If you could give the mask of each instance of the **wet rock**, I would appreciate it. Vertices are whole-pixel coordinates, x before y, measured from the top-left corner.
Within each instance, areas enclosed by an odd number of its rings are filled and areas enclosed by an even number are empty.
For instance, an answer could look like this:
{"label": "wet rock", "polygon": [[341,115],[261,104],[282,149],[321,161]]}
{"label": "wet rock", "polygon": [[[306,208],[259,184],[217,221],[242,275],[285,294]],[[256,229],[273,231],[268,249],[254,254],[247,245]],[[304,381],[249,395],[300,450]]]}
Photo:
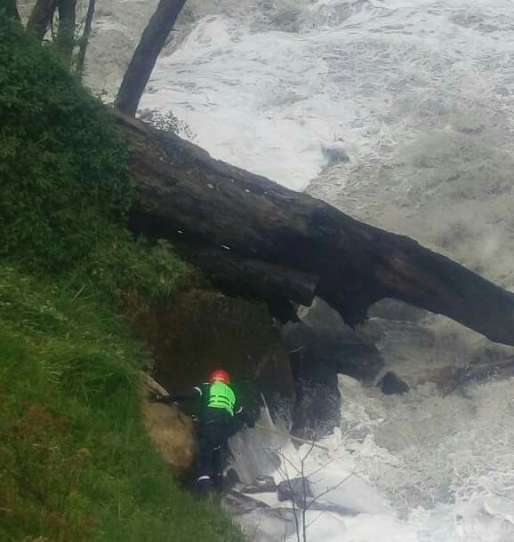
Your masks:
{"label": "wet rock", "polygon": [[237,472],[234,468],[230,467],[224,472],[223,485],[224,490],[230,490],[241,484],[241,481]]}
{"label": "wet rock", "polygon": [[280,482],[277,488],[277,492],[278,500],[282,502],[288,500],[292,501],[299,507],[304,507],[306,503],[309,504],[309,502],[313,497],[311,486],[307,478],[298,477]]}
{"label": "wet rock", "polygon": [[409,392],[409,387],[402,379],[397,376],[394,372],[390,371],[385,374],[379,381],[377,384],[385,395],[403,394]]}
{"label": "wet rock", "polygon": [[250,494],[268,492],[276,492],[277,488],[276,484],[272,476],[260,476],[255,479],[253,483],[245,486],[241,489],[241,493]]}
{"label": "wet rock", "polygon": [[145,384],[143,388],[143,410],[145,426],[154,445],[176,474],[183,474],[191,468],[195,458],[196,446],[192,419],[183,414],[173,405],[152,402],[148,400],[148,394],[153,393],[167,394],[166,390],[150,377],[145,374]]}
{"label": "wet rock", "polygon": [[337,374],[341,373],[366,382],[372,382],[383,366],[383,360],[376,346],[345,325],[340,315],[321,300],[317,299],[311,307],[298,312],[302,322],[286,324],[282,329],[282,340],[287,349],[295,381],[296,399],[293,416],[292,433],[303,438],[318,438],[330,432],[334,426],[338,426],[340,421],[340,397]]}
{"label": "wet rock", "polygon": [[263,542],[276,542],[277,538],[277,533],[282,533],[284,538],[280,537],[281,541],[296,533],[293,511],[290,509],[280,509],[274,508],[261,501],[237,491],[231,491],[224,494],[221,504],[224,510],[240,525],[247,536],[248,540]]}
{"label": "wet rock", "polygon": [[308,343],[315,356],[324,361],[332,360],[337,365],[337,372],[348,375],[357,379],[370,382],[377,376],[384,364],[380,353],[373,341],[363,334],[354,330],[345,324],[340,315],[321,299],[316,299],[312,306],[301,317],[303,323],[307,325],[309,329],[305,332],[304,343]]}
{"label": "wet rock", "polygon": [[235,490],[231,490],[224,492],[223,499],[224,507],[230,511],[230,514],[234,516],[241,515],[258,510],[264,510],[273,515],[280,516],[280,512],[267,504],[257,499],[244,494],[242,492]]}
{"label": "wet rock", "polygon": [[336,145],[328,146],[322,145],[322,153],[326,161],[325,167],[328,168],[338,163],[346,163],[350,162],[350,158],[348,154],[342,145]]}
{"label": "wet rock", "polygon": [[295,382],[296,399],[294,404],[291,430],[294,435],[304,438],[319,437],[329,432],[340,420],[340,397],[338,387],[336,360],[332,357],[324,355],[315,330],[303,323],[285,325],[283,335],[284,342],[288,349],[290,362]]}

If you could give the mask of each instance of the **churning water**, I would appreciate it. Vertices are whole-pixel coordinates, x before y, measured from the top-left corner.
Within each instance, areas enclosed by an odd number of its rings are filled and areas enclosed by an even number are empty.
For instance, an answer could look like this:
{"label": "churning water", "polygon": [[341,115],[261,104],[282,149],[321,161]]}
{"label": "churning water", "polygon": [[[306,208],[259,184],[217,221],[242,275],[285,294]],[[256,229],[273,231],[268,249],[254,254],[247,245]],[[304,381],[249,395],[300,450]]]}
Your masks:
{"label": "churning water", "polygon": [[[297,450],[288,439],[249,430],[232,441],[236,470],[248,481],[256,474],[271,474],[277,482],[297,477],[302,468],[312,484],[314,497],[320,497],[306,514],[307,540],[329,542],[511,542],[514,538],[514,447],[512,382],[500,382],[469,388],[466,394],[442,397],[429,385],[422,386],[403,397],[387,398],[366,390],[357,382],[342,375],[339,385],[343,396],[342,427],[320,443],[328,448],[324,451],[305,443]],[[281,523],[263,511],[254,511],[240,519],[254,540],[269,541],[296,540],[296,525],[289,516]],[[259,495],[269,505],[279,509],[283,504],[268,496]],[[281,461],[277,468],[277,456]]]}
{"label": "churning water", "polygon": [[[406,233],[482,273],[506,287],[514,288],[513,140],[514,132],[514,1],[505,0],[191,0],[178,38],[159,60],[141,107],[174,112],[195,133],[195,141],[216,157],[269,177],[293,189],[305,189],[355,216],[382,227]],[[320,501],[322,509],[307,512],[308,540],[348,542],[506,542],[514,541],[514,380],[473,385],[464,391],[442,396],[432,384],[416,385],[403,397],[387,397],[341,376],[342,424],[324,443],[330,451],[314,449],[304,463],[311,477],[316,495],[332,488]],[[285,467],[263,459],[270,450],[296,466],[310,448],[295,449],[289,441],[249,431],[233,442],[238,469],[248,475],[265,470],[281,478]],[[409,360],[396,355],[395,346],[387,345],[387,367],[397,369],[406,380],[439,355],[432,344],[419,349],[415,338],[403,333],[403,342],[411,340]],[[466,353],[459,350],[463,331],[435,318],[425,325],[452,330],[443,357],[451,364],[488,346],[474,335]],[[256,540],[297,539],[293,532],[285,533],[267,514],[250,515],[243,521]],[[100,21],[99,33],[117,28],[109,14]],[[126,9],[137,9],[138,2],[126,0]]]}

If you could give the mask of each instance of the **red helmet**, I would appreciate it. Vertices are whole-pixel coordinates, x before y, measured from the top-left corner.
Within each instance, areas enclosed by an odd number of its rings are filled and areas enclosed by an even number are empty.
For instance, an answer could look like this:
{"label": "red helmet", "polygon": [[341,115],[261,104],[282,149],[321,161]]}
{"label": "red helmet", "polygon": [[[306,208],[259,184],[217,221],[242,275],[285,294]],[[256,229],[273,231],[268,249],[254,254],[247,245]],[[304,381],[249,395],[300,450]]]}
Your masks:
{"label": "red helmet", "polygon": [[213,382],[217,380],[224,382],[226,384],[230,384],[231,379],[230,374],[226,371],[222,369],[215,369],[210,373],[208,378],[209,382]]}

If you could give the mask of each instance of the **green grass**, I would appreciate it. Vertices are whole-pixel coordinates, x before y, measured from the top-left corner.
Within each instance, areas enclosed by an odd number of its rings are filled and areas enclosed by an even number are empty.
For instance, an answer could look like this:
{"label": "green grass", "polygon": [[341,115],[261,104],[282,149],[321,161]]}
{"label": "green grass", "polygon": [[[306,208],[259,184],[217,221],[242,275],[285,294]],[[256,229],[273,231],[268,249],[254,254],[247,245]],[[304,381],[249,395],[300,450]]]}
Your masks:
{"label": "green grass", "polygon": [[127,297],[150,301],[167,299],[176,289],[198,279],[198,275],[175,255],[171,246],[163,242],[151,245],[143,239],[135,240],[127,228],[127,215],[131,202],[132,190],[127,175],[127,149],[107,108],[89,94],[70,73],[50,47],[44,47],[23,33],[22,28],[0,16],[0,257],[29,270],[66,280],[77,289],[100,290],[113,301],[126,304]]}
{"label": "green grass", "polygon": [[115,316],[106,305],[94,299],[75,298],[74,293],[48,282],[21,274],[16,268],[0,265],[0,540],[96,541],[242,541],[241,534],[219,510],[180,489],[164,462],[152,447],[145,432],[140,411],[140,369],[148,360],[147,355],[130,336],[123,321]]}
{"label": "green grass", "polygon": [[163,242],[151,244],[143,239],[135,240],[125,226],[132,193],[127,178],[127,150],[106,109],[76,82],[49,47],[42,47],[0,14],[0,529],[0,541],[46,542],[241,541],[243,536],[220,511],[179,488],[166,464],[153,448],[143,426],[140,392],[141,370],[151,364],[148,354],[133,338],[122,315],[161,302],[172,306],[174,293],[203,279]]}

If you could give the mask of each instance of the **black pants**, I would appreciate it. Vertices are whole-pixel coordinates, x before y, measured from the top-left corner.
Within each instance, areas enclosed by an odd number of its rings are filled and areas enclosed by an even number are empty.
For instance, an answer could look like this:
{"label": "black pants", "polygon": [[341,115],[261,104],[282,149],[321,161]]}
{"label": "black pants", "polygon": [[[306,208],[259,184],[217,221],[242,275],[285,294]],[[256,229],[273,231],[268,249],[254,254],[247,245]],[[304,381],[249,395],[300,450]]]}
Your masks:
{"label": "black pants", "polygon": [[222,421],[207,421],[200,424],[198,431],[198,441],[199,447],[197,461],[197,487],[201,489],[208,487],[222,490],[223,471],[225,464],[226,451],[228,438],[235,432],[236,426],[230,418]]}

